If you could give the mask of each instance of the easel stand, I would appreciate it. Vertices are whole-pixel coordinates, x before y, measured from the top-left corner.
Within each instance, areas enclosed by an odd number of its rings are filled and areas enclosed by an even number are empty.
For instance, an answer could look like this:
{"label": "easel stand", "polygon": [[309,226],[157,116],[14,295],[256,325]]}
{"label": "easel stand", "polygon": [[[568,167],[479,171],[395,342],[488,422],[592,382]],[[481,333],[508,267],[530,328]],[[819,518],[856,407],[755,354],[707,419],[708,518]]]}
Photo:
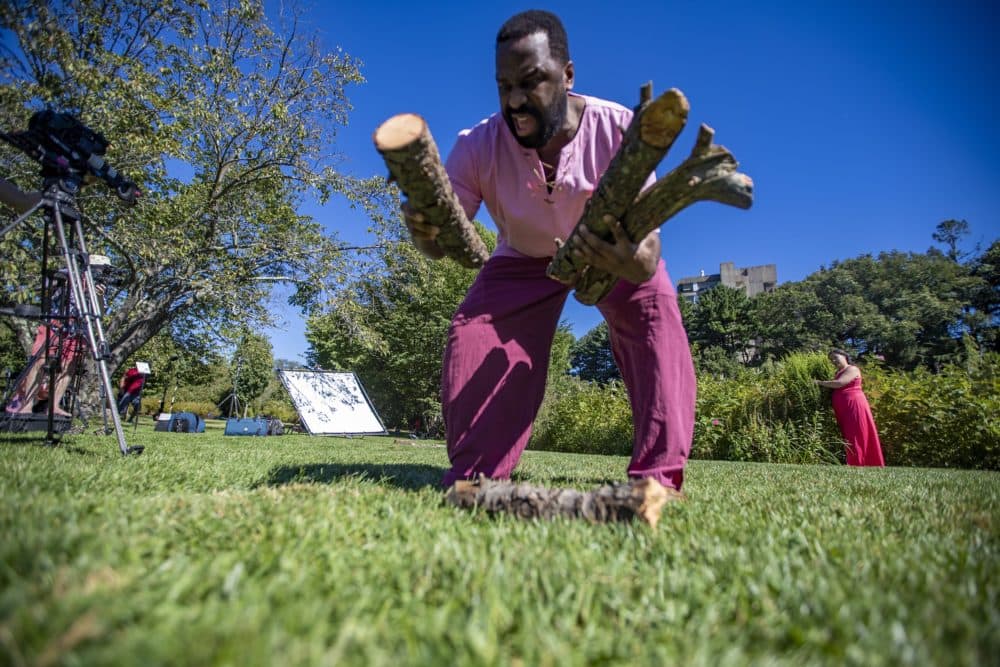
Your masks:
{"label": "easel stand", "polygon": [[[43,195],[40,202],[1,231],[0,238],[29,218],[37,210],[42,209],[45,221],[42,262],[42,312],[46,317],[51,298],[51,286],[46,279],[48,267],[50,234],[54,234],[65,264],[68,295],[60,304],[59,313],[50,319],[58,319],[65,323],[73,318],[82,324],[86,342],[98,370],[104,409],[111,413],[119,448],[123,455],[139,454],[144,450],[143,446],[127,446],[107,365],[110,353],[101,322],[101,308],[82,228],[82,216],[76,204],[76,198],[83,177],[73,174],[61,177],[49,177],[44,180]],[[55,401],[50,398],[48,408],[48,425],[46,444],[59,444],[54,431],[54,415]],[[55,388],[55,367],[50,367],[50,392]]]}

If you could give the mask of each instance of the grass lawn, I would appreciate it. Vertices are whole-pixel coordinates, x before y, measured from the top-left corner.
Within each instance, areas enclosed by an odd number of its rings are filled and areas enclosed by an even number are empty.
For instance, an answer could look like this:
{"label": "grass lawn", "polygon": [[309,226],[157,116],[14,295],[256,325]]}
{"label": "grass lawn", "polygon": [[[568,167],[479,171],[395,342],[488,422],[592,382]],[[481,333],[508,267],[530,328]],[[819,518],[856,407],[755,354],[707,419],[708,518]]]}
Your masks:
{"label": "grass lawn", "polygon": [[[143,456],[123,459],[112,436],[67,436],[59,448],[43,448],[38,437],[0,435],[0,665],[495,665],[996,664],[1000,644],[1000,475],[990,472],[691,462],[687,475],[688,502],[668,506],[656,531],[640,524],[591,525],[571,521],[531,522],[467,512],[444,506],[437,484],[447,462],[440,444],[384,438],[224,437],[217,422],[204,434],[154,433],[148,421],[127,441],[147,446]],[[586,489],[624,476],[625,458],[528,452],[516,473],[521,480]]]}

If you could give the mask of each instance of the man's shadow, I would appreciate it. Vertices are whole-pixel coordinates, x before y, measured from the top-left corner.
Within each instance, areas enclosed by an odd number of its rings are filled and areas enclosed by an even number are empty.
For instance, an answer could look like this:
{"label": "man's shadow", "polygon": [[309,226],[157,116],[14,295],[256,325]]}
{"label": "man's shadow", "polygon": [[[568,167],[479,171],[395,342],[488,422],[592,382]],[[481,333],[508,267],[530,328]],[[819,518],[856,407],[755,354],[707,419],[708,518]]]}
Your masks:
{"label": "man's shadow", "polygon": [[369,480],[379,484],[386,484],[408,490],[416,491],[428,488],[442,489],[440,484],[446,470],[441,467],[418,464],[352,464],[318,463],[276,467],[270,471],[266,480],[261,482],[256,486],[280,486],[296,483],[314,483],[331,484],[346,478],[353,478]]}

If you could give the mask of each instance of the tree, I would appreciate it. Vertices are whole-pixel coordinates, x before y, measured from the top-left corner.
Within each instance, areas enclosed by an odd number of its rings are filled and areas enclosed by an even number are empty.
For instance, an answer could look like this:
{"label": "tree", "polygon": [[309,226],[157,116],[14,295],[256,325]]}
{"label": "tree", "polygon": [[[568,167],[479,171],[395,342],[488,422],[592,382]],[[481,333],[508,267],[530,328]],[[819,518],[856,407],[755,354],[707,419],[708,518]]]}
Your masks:
{"label": "tree", "polygon": [[758,331],[751,302],[744,290],[723,285],[719,285],[699,295],[687,326],[690,341],[698,345],[700,349],[719,348],[728,356],[746,363],[750,362],[755,354],[754,339]]}
{"label": "tree", "polygon": [[[386,217],[379,216],[373,229],[377,242],[362,264],[354,279],[339,292],[323,312],[314,313],[307,322],[306,338],[310,344],[309,359],[312,366],[353,371],[358,374],[377,409],[387,425],[408,429],[418,417],[426,430],[435,430],[441,424],[440,389],[441,363],[452,316],[468,290],[476,274],[449,259],[434,261],[427,259],[413,247],[398,217],[398,208],[393,201],[385,205],[397,213]],[[496,241],[496,235],[477,224],[478,231],[491,251]]]}
{"label": "tree", "polygon": [[813,287],[804,281],[781,284],[774,291],[758,294],[752,299],[756,320],[759,324],[758,335],[760,342],[761,357],[779,359],[797,351],[808,350],[819,350],[833,346],[836,339],[835,317]]}
{"label": "tree", "polygon": [[948,250],[946,255],[953,261],[958,261],[959,257],[958,244],[961,239],[969,234],[969,224],[964,220],[959,220],[949,219],[938,224],[932,238],[939,243],[946,246]]}
{"label": "tree", "polygon": [[678,294],[677,299],[678,309],[682,319],[686,326],[688,322],[692,319],[695,305],[690,301],[679,294]]}
{"label": "tree", "polygon": [[245,416],[253,402],[257,400],[269,386],[274,375],[274,363],[271,344],[265,336],[245,331],[237,345],[230,364],[230,375],[232,382],[235,403],[242,409]]}
{"label": "tree", "polygon": [[621,380],[621,374],[616,364],[611,350],[607,323],[602,321],[573,344],[571,351],[571,363],[574,373],[582,380],[597,382],[605,385],[613,380]]}
{"label": "tree", "polygon": [[[357,180],[335,171],[334,137],[348,115],[347,87],[362,82],[357,62],[344,52],[325,53],[316,39],[301,35],[293,15],[284,26],[268,21],[261,0],[222,0],[218,2],[139,0],[82,0],[70,3],[21,0],[0,4],[0,27],[11,35],[0,44],[0,126],[9,131],[24,128],[32,108],[45,104],[73,113],[111,141],[107,161],[140,183],[144,194],[135,208],[122,210],[102,185],[90,186],[79,199],[94,228],[91,250],[107,254],[130,275],[110,292],[106,327],[112,371],[166,325],[180,333],[211,331],[221,322],[268,323],[267,295],[276,281],[295,285],[294,303],[306,309],[347,270],[344,248],[315,222],[295,211],[305,196],[343,195],[366,208],[385,191],[383,179]],[[23,237],[0,240],[0,298],[8,302],[30,299],[38,271],[40,230],[30,228]],[[36,165],[11,150],[17,178],[23,187],[34,187]]]}
{"label": "tree", "polygon": [[0,372],[16,374],[26,365],[26,357],[21,346],[17,342],[14,331],[8,324],[5,320],[0,320]]}
{"label": "tree", "polygon": [[[970,277],[968,267],[934,251],[923,254],[893,251],[880,253],[877,258],[866,256],[843,262],[837,268],[838,272],[848,275],[858,291],[845,297],[849,301],[862,302],[871,316],[858,327],[852,342],[855,349],[883,355],[889,365],[909,369],[920,365],[932,368],[949,361],[955,361],[962,353],[961,337],[968,331],[964,315],[976,280]],[[846,300],[843,294],[830,296],[829,303]]]}
{"label": "tree", "polygon": [[972,287],[971,308],[968,317],[971,335],[979,344],[984,349],[1000,352],[1000,240],[995,240],[985,252],[973,261],[970,274],[979,281]]}
{"label": "tree", "polygon": [[561,321],[557,327],[553,340],[548,371],[548,384],[570,374],[572,366],[572,350],[575,343],[575,338],[572,333],[569,322]]}
{"label": "tree", "polygon": [[968,353],[965,338],[976,346],[989,348],[995,341],[995,291],[989,288],[992,263],[992,248],[971,263],[963,264],[933,248],[924,254],[890,251],[836,262],[796,283],[786,283],[770,294],[761,294],[753,300],[759,321],[763,348],[774,356],[781,356],[797,350],[839,346],[882,356],[889,366],[907,369],[922,366],[933,369],[945,363],[959,361]]}

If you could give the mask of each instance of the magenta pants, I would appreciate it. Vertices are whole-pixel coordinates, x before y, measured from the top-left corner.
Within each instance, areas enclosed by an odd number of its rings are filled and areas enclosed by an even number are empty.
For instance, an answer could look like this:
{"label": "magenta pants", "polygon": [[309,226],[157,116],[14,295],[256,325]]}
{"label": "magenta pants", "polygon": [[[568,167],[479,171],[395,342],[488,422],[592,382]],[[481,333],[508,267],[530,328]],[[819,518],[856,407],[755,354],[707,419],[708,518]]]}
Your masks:
{"label": "magenta pants", "polygon": [[[442,402],[451,468],[442,480],[445,486],[483,474],[491,478],[509,478],[529,440],[533,422],[543,398],[552,341],[569,289],[544,275],[549,258],[492,257],[484,266],[452,320],[443,366]],[[613,355],[622,374],[632,407],[635,438],[627,475],[637,478],[652,477],[666,486],[680,489],[693,435],[696,383],[687,337],[682,323],[674,289],[661,259],[653,278],[637,286],[622,279],[598,306],[609,327]]]}

